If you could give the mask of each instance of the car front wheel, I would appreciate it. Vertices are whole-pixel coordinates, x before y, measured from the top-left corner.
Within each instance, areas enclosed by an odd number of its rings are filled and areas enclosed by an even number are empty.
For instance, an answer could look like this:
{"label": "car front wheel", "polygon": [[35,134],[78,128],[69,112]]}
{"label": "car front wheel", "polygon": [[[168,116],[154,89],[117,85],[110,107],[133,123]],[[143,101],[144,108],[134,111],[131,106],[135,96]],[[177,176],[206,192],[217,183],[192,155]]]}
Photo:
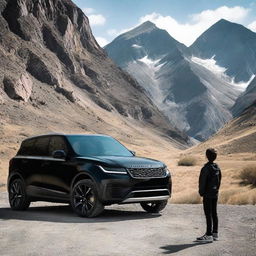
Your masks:
{"label": "car front wheel", "polygon": [[90,180],[81,180],[76,183],[72,189],[71,196],[71,205],[74,212],[78,215],[82,217],[95,217],[99,215],[104,210],[104,206],[102,204],[99,199],[96,187],[94,183]]}
{"label": "car front wheel", "polygon": [[25,184],[23,180],[19,178],[18,178],[11,181],[8,188],[9,196],[9,201],[10,207],[14,210],[25,210],[29,207],[30,203],[30,202],[27,196],[26,191]]}
{"label": "car front wheel", "polygon": [[144,202],[140,203],[142,208],[146,211],[150,213],[158,213],[164,209],[166,207],[168,200],[164,200],[162,201],[158,201],[148,202]]}

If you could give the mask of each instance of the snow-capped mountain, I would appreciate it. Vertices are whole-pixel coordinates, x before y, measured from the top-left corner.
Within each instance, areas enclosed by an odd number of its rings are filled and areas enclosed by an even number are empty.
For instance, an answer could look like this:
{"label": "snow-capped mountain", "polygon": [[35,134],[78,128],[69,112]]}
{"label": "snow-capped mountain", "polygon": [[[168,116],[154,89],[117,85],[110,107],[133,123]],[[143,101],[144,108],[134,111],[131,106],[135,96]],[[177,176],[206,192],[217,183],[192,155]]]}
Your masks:
{"label": "snow-capped mountain", "polygon": [[126,67],[126,63],[132,62],[132,61],[143,58],[146,56],[150,59],[154,59],[154,60],[160,56],[164,56],[168,53],[172,53],[174,54],[179,51],[185,52],[187,51],[187,47],[177,41],[168,34],[167,31],[158,29],[152,22],[148,21],[141,25],[119,36],[112,42],[105,47],[107,51],[109,56],[121,67]]}
{"label": "snow-capped mountain", "polygon": [[235,82],[239,82],[243,81],[245,82],[249,81],[256,72],[256,34],[250,30],[239,24],[233,23],[223,19],[221,19],[207,30],[194,42],[190,48],[193,54],[194,55],[203,59],[209,59],[214,58],[214,59],[218,65],[225,68],[225,72],[228,76],[233,77]]}
{"label": "snow-capped mountain", "polygon": [[129,72],[143,86],[159,109],[165,113],[165,114],[176,127],[186,132],[190,136],[198,140],[204,140],[214,133],[228,121],[233,117],[230,110],[236,99],[241,93],[243,86],[235,84],[229,76],[225,73],[225,69],[217,65],[214,59],[203,59],[193,56],[190,49],[173,38],[164,30],[159,29],[152,22],[147,22],[134,29],[121,35],[108,45],[105,48],[109,56],[122,68]]}

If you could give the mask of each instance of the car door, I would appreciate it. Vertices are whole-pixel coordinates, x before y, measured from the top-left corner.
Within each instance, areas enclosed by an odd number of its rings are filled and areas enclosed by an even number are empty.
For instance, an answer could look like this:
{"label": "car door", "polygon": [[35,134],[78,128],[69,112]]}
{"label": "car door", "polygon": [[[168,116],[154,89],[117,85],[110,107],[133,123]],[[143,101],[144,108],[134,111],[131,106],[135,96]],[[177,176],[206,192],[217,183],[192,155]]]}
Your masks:
{"label": "car door", "polygon": [[46,163],[47,165],[47,158],[49,141],[49,137],[45,136],[41,137],[38,137],[34,139],[33,140],[33,146],[29,151],[29,162],[28,162],[30,173],[27,179],[27,184],[28,186],[27,191],[29,195],[37,198],[40,197],[45,194],[45,188],[47,188],[47,183],[45,182],[44,175],[44,167]]}
{"label": "car door", "polygon": [[[59,192],[61,192],[69,194],[71,182],[76,173],[76,167],[75,163],[69,160],[69,154],[70,154],[68,146],[64,136],[51,136],[50,138],[49,147],[48,152],[49,150],[49,157],[51,158],[50,163],[47,167],[47,171],[46,172],[52,188]],[[66,154],[67,158],[66,159],[62,159],[54,158],[53,156],[53,152],[57,150],[63,150]]]}
{"label": "car door", "polygon": [[23,142],[20,149],[17,154],[18,155],[14,158],[18,159],[18,170],[21,174],[22,172],[22,176],[25,180],[27,186],[32,185],[34,185],[36,181],[35,181],[34,177],[36,169],[37,171],[37,166],[38,162],[34,159],[33,155],[34,151],[34,147],[35,139],[28,139]]}

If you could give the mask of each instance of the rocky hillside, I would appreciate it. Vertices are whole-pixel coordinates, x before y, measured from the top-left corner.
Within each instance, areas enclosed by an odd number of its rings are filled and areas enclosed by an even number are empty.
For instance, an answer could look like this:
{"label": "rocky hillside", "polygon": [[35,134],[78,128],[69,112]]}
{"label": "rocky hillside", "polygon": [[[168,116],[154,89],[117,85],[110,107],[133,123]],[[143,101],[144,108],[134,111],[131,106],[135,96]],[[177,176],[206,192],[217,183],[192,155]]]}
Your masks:
{"label": "rocky hillside", "polygon": [[[158,131],[178,141],[183,144],[187,144],[187,137],[178,131],[172,128],[152,102],[145,94],[143,89],[126,73],[120,70],[106,55],[94,39],[87,18],[82,11],[69,0],[47,0],[43,1],[23,0],[0,0],[0,81],[1,119],[19,123],[18,118],[13,120],[9,116],[23,108],[22,116],[31,117],[31,110],[39,110],[57,114],[59,110],[65,108],[68,115],[71,110],[70,106],[78,106],[84,110],[84,122],[87,123],[86,112],[94,107],[106,113],[112,113],[128,119],[145,122],[154,129],[157,127]],[[50,109],[51,101],[55,109]],[[58,100],[64,96],[66,100]],[[18,105],[18,110],[12,106]],[[45,119],[45,114],[40,116]]]}
{"label": "rocky hillside", "polygon": [[138,27],[130,31],[119,36],[108,45],[105,48],[111,58],[122,68],[129,72],[144,87],[148,94],[154,102],[163,112],[175,126],[184,131],[190,136],[201,141],[206,139],[213,134],[228,121],[233,117],[230,110],[238,96],[241,92],[227,79],[220,74],[208,68],[204,60],[192,56],[191,50],[171,37],[166,31],[158,28],[152,22],[146,22]]}

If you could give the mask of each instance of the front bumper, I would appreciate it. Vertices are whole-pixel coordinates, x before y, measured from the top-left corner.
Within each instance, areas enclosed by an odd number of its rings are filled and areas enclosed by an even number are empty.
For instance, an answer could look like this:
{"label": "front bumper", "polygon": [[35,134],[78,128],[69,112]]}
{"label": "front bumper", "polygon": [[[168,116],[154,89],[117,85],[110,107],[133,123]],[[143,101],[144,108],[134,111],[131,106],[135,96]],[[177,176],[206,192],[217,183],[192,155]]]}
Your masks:
{"label": "front bumper", "polygon": [[168,200],[170,196],[170,193],[168,189],[155,189],[151,190],[137,190],[133,191],[128,195],[126,199],[121,202],[122,203],[135,203],[142,202],[157,201]]}
{"label": "front bumper", "polygon": [[100,183],[100,195],[102,202],[106,205],[116,203],[120,204],[133,203],[167,200],[171,197],[172,184],[171,179],[169,175],[163,178],[155,178],[137,179],[133,178],[129,175],[116,175],[108,175],[107,179],[102,179]]}

